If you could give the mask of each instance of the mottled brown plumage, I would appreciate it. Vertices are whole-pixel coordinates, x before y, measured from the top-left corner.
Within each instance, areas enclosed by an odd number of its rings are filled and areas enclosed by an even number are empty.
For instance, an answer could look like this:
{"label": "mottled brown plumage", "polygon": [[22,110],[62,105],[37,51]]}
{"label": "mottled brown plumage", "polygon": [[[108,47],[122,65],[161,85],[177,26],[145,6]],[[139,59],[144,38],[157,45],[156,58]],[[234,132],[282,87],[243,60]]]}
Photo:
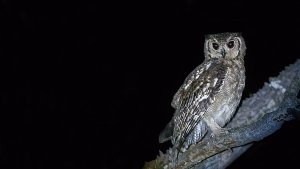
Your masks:
{"label": "mottled brown plumage", "polygon": [[220,33],[206,36],[204,54],[205,52],[205,58],[204,62],[193,70],[188,76],[173,98],[172,105],[176,110],[171,121],[160,135],[159,141],[164,142],[170,139],[175,146],[183,151],[191,145],[201,140],[207,132],[211,132],[215,136],[224,131],[223,127],[227,124],[234,114],[237,107],[240,101],[245,82],[245,71],[243,58],[244,58],[246,48],[245,43],[240,34],[236,33]]}

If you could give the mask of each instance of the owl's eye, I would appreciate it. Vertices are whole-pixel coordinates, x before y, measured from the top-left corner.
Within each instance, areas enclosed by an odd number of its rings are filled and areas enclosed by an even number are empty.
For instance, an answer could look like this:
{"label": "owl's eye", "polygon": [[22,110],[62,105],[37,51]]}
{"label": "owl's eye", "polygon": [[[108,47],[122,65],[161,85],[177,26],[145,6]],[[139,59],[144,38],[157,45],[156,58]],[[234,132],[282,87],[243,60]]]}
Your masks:
{"label": "owl's eye", "polygon": [[233,48],[234,46],[234,41],[231,41],[227,43],[227,47],[229,48]]}
{"label": "owl's eye", "polygon": [[212,43],[213,48],[216,50],[220,47],[219,46],[217,43]]}

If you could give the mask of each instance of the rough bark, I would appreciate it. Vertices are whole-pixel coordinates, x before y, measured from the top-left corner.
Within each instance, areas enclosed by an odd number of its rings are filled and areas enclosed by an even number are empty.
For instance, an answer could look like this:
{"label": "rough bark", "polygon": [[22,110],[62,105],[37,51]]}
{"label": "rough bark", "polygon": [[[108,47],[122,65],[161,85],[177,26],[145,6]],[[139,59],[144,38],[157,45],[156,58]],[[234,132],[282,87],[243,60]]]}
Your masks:
{"label": "rough bark", "polygon": [[281,127],[284,122],[299,117],[299,100],[296,98],[300,88],[300,59],[293,64],[287,67],[275,78],[270,78],[270,82],[265,84],[260,90],[249,98],[243,101],[235,116],[226,127],[229,132],[227,133],[223,133],[217,137],[206,136],[202,141],[190,147],[186,152],[177,154],[177,150],[173,147],[168,150],[165,154],[161,153],[155,160],[145,164],[144,169],[174,168],[179,169],[185,169],[189,168],[200,169],[204,168],[207,169],[220,169],[225,168],[249,148],[253,142],[261,140],[275,132]]}

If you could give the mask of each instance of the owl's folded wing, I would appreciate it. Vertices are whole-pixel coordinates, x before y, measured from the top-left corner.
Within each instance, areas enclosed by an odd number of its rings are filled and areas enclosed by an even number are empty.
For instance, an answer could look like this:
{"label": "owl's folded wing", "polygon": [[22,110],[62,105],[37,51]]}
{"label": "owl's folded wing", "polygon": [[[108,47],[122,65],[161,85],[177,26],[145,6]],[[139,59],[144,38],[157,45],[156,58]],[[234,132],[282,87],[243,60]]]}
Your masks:
{"label": "owl's folded wing", "polygon": [[[197,68],[193,72],[195,77],[191,82],[178,90],[180,96],[178,107],[174,115],[174,127],[172,140],[173,144],[178,144],[179,146],[184,142],[186,137],[193,131],[195,127],[201,120],[208,109],[215,100],[216,96],[219,92],[221,87],[227,71],[226,67],[221,64],[215,65],[218,63],[211,63],[212,65],[204,69],[201,73],[197,74]],[[201,137],[205,136],[204,135],[203,131],[199,130],[197,134]]]}
{"label": "owl's folded wing", "polygon": [[[164,129],[159,136],[159,142],[162,143],[172,139],[173,144],[183,141],[185,137],[192,132],[195,127],[200,121],[202,117],[201,113],[204,114],[209,106],[213,103],[215,96],[218,92],[220,88],[221,84],[226,73],[226,68],[220,64],[216,65],[218,63],[208,63],[210,62],[199,65],[193,72],[191,72],[188,76],[183,84],[174,96],[172,101],[172,105],[176,110],[174,116]],[[218,77],[218,79],[211,78],[213,77]],[[198,134],[201,135],[201,133]]]}
{"label": "owl's folded wing", "polygon": [[[176,109],[178,109],[180,105],[180,102],[182,98],[182,90],[187,88],[195,79],[196,78],[200,77],[193,74],[195,71],[197,72],[195,73],[200,73],[199,71],[203,71],[204,69],[203,65],[199,65],[196,69],[188,75],[183,84],[180,88],[176,93],[173,98],[172,103],[171,101],[171,106]],[[162,131],[159,136],[159,143],[163,143],[171,139],[173,135],[174,125],[174,118],[171,119],[171,120]]]}

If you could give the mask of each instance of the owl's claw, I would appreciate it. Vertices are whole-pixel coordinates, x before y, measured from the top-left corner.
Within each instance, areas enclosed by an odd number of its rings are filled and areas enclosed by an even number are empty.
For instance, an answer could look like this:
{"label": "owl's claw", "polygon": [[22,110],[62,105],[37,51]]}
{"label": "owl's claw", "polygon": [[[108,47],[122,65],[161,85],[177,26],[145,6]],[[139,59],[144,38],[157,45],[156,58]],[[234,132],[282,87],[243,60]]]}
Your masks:
{"label": "owl's claw", "polygon": [[219,128],[218,130],[214,130],[211,135],[211,137],[217,137],[221,135],[226,135],[230,132],[226,129],[224,128]]}

